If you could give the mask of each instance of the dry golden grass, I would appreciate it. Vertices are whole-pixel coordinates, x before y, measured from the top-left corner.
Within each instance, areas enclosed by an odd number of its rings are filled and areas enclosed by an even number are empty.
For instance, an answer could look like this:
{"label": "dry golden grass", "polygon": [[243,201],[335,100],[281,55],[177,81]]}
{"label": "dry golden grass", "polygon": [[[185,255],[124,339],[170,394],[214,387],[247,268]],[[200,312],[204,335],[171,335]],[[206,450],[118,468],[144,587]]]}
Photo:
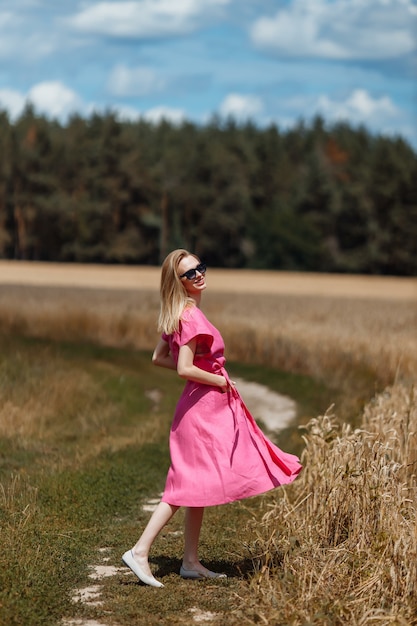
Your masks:
{"label": "dry golden grass", "polygon": [[[147,416],[156,402],[150,391],[145,392],[140,408],[144,416],[139,420],[139,406],[135,408],[135,417],[132,424],[126,417],[121,417],[119,404],[103,394],[102,379],[108,380],[112,385],[120,376],[120,368],[104,361],[95,363],[94,372],[80,368],[79,363],[63,359],[59,352],[55,354],[48,344],[32,350],[26,348],[11,355],[7,349],[0,360],[0,438],[17,438],[24,449],[26,442],[39,441],[48,446],[53,446],[58,442],[67,441],[69,450],[73,441],[76,445],[78,461],[97,455],[104,449],[118,450],[128,445],[139,445],[152,442],[160,437],[160,433],[165,427],[165,421],[159,413],[154,413],[151,420]],[[122,380],[119,385],[126,385],[128,381]]]}
{"label": "dry golden grass", "polygon": [[304,469],[292,492],[292,499],[283,498],[273,503],[260,524],[253,525],[257,539],[251,547],[252,553],[258,556],[258,571],[253,581],[246,623],[253,623],[254,614],[258,615],[260,623],[317,624],[345,624],[360,626],[374,623],[382,625],[417,624],[417,482],[417,399],[413,390],[398,385],[377,396],[365,409],[362,428],[354,430],[348,425],[338,426],[332,415],[326,415],[312,420],[307,427],[306,446],[303,458]]}
{"label": "dry golden grass", "polygon": [[[391,384],[395,380],[414,380],[417,376],[417,293],[414,279],[219,270],[210,270],[208,274],[208,289],[203,298],[203,308],[225,337],[229,359],[270,365],[289,371],[311,375],[336,388],[349,387],[359,368],[368,385],[374,380],[383,385]],[[3,328],[31,335],[71,340],[76,339],[87,340],[113,346],[129,346],[151,350],[157,339],[155,325],[158,309],[159,270],[155,268],[130,268],[36,264],[14,264],[2,262],[0,266],[0,320]]]}
{"label": "dry golden grass", "polygon": [[[328,296],[347,298],[362,298],[397,300],[417,300],[417,281],[411,278],[291,272],[215,269],[209,269],[208,282],[211,289],[216,292],[258,294],[274,294]],[[159,286],[160,268],[145,266],[117,266],[8,261],[0,260],[0,284],[95,288],[99,289],[144,290],[157,291]]]}
{"label": "dry golden grass", "polygon": [[357,367],[368,372],[384,384],[389,384],[397,378],[413,379],[417,378],[417,310],[415,302],[362,299],[303,296],[264,296],[256,301],[238,293],[232,300],[218,295],[205,301],[211,318],[217,321],[228,340],[227,344],[232,358],[267,363],[280,368],[312,375],[317,378],[329,380],[333,386],[340,386]]}

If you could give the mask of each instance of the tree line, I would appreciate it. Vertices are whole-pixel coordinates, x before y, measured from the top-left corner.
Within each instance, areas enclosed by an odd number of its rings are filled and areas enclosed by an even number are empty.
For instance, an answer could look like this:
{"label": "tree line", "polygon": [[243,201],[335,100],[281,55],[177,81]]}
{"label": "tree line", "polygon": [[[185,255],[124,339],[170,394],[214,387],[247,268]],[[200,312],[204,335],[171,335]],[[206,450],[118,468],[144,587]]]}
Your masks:
{"label": "tree line", "polygon": [[417,154],[403,138],[373,135],[364,127],[354,128],[345,122],[327,126],[320,117],[285,131],[273,125],[266,128],[214,118],[203,126],[185,121],[179,126],[166,121],[155,124],[142,120],[133,122],[120,120],[113,112],[72,117],[64,124],[42,117],[30,105],[13,123],[5,112],[0,112],[0,259],[139,264],[157,264],[175,246],[190,249],[212,266],[403,275],[417,274]]}

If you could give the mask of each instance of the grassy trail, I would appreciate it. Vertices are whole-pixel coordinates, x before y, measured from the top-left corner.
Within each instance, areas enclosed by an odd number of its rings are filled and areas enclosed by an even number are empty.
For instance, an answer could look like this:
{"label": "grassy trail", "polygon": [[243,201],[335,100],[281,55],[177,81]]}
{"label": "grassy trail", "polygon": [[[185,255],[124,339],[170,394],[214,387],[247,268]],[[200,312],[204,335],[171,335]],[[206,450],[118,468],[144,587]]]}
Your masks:
{"label": "grassy trail", "polygon": [[[103,624],[194,624],[197,613],[212,614],[210,624],[225,624],[242,624],[241,615],[231,616],[229,609],[232,604],[243,611],[250,584],[247,574],[256,567],[256,536],[248,530],[248,521],[261,517],[278,494],[207,510],[202,535],[202,557],[207,566],[227,572],[228,581],[183,581],[178,575],[182,549],[182,510],[177,515],[155,543],[151,561],[165,585],[164,590],[153,590],[140,585],[133,575],[121,568],[120,555],[134,542],[149,516],[141,506],[161,493],[169,463],[167,441],[172,413],[183,384],[172,372],[151,368],[149,354],[82,344],[61,343],[8,336],[1,338],[0,383],[0,519],[2,528],[0,558],[0,626],[50,626],[77,619],[93,619]],[[249,374],[253,380],[266,377],[268,384],[285,393],[293,393],[298,382],[302,414],[306,417],[326,408],[328,392],[305,377],[293,377],[276,371],[234,366],[240,375]],[[74,602],[75,590],[98,584],[90,578],[91,566],[104,565],[120,568],[114,575],[100,581],[100,604]],[[281,446],[294,450],[301,444],[296,429],[289,429]]]}

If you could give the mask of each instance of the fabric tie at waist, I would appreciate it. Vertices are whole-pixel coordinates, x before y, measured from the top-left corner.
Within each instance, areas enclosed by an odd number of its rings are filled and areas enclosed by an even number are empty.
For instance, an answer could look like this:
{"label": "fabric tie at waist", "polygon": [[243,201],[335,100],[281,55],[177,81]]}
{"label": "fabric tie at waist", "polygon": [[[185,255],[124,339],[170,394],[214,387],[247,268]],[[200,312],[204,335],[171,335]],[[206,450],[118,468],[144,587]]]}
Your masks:
{"label": "fabric tie at waist", "polygon": [[[273,460],[278,467],[287,475],[291,476],[292,472],[277,454],[275,447],[265,436],[259,427],[236,387],[232,382],[227,372],[223,366],[220,373],[227,379],[228,387],[227,391],[229,399],[229,405],[233,413],[234,425],[234,442],[236,442],[236,438],[238,435],[238,421],[236,415],[236,411],[233,404],[239,403],[247,420],[251,426],[253,432],[260,436],[265,447],[264,451],[260,450],[259,451],[266,463],[268,458]],[[231,402],[233,398],[235,402]]]}
{"label": "fabric tie at waist", "polygon": [[227,382],[227,391],[222,393],[227,393],[228,397],[228,402],[233,416],[234,428],[234,435],[233,442],[236,438],[238,429],[238,422],[233,400],[241,402],[243,405],[243,401],[239,393],[234,384],[233,384],[227,371],[219,362],[215,362],[213,369],[214,373],[224,376]]}
{"label": "fabric tie at waist", "polygon": [[231,380],[229,375],[226,369],[220,363],[216,362],[213,369],[215,374],[222,375],[226,379],[227,383],[227,393],[231,393],[234,397],[241,400],[241,397],[235,386]]}

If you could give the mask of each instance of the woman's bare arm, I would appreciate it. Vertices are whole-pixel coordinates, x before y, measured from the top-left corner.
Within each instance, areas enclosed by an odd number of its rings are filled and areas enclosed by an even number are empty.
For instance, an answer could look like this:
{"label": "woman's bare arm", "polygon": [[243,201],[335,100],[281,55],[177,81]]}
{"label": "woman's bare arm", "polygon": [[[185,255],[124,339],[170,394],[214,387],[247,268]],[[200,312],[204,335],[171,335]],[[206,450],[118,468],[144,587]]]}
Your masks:
{"label": "woman's bare arm", "polygon": [[208,372],[198,367],[193,363],[196,347],[196,339],[193,339],[188,343],[180,347],[177,368],[178,375],[182,378],[196,382],[219,387],[224,391],[227,389],[228,384],[226,379],[224,376]]}
{"label": "woman's bare arm", "polygon": [[153,353],[152,358],[152,364],[162,367],[175,370],[176,366],[171,354],[168,343],[164,340],[160,339]]}

